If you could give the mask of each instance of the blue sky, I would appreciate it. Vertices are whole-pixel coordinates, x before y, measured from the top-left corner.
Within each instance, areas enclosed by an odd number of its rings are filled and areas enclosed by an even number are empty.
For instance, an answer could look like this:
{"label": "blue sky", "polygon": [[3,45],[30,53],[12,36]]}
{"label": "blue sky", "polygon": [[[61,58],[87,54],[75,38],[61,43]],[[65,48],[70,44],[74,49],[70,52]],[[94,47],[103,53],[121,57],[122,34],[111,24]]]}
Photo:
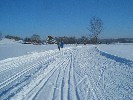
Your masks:
{"label": "blue sky", "polygon": [[8,34],[15,35],[23,37],[29,37],[33,34],[37,34],[43,37],[46,37],[47,35],[58,36],[74,36],[79,37],[81,36],[90,34],[90,33],[87,29],[91,17],[96,16],[102,19],[104,24],[104,30],[99,37],[104,38],[109,38],[132,37],[133,39],[133,0],[0,0],[0,30],[4,35]]}

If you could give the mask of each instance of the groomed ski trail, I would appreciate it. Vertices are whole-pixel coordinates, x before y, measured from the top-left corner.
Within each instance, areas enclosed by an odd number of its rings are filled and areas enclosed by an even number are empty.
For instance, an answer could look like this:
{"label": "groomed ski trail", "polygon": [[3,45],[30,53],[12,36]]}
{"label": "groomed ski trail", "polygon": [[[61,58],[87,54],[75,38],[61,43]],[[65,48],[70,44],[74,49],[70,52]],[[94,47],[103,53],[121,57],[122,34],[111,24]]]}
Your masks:
{"label": "groomed ski trail", "polygon": [[56,50],[52,50],[50,51],[27,55],[11,59],[7,59],[0,62],[0,75],[8,73],[12,73],[9,77],[8,75],[2,79],[3,76],[0,77],[2,80],[0,83],[0,99],[24,100],[81,100],[132,100],[133,94],[133,69],[132,60],[128,65],[128,61],[122,58],[107,54],[106,52],[101,51],[95,46],[78,46],[80,47],[65,48],[60,51]]}

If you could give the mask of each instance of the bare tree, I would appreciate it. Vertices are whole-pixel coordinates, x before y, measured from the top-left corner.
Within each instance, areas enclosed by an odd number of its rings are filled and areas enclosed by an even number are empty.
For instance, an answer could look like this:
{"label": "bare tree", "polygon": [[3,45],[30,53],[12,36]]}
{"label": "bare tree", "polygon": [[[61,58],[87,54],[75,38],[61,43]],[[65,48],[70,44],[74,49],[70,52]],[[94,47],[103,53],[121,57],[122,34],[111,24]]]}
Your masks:
{"label": "bare tree", "polygon": [[39,35],[35,34],[34,33],[31,37],[31,41],[37,43],[41,42],[39,41],[41,40]]}
{"label": "bare tree", "polygon": [[94,17],[91,18],[90,23],[88,30],[92,33],[92,38],[94,39],[94,43],[97,43],[98,37],[101,32],[103,29],[103,21],[99,18],[94,16]]}

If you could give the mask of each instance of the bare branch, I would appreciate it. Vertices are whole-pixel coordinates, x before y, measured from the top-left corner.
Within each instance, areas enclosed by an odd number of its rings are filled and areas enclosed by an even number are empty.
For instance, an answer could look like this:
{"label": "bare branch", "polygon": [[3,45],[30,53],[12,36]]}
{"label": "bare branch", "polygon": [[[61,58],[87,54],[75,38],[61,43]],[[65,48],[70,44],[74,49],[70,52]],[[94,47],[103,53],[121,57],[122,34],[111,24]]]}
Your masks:
{"label": "bare branch", "polygon": [[103,23],[101,19],[97,17],[95,17],[95,16],[91,18],[90,23],[88,30],[92,33],[93,36],[96,40],[95,42],[97,43],[97,39],[99,34],[100,34],[103,29]]}

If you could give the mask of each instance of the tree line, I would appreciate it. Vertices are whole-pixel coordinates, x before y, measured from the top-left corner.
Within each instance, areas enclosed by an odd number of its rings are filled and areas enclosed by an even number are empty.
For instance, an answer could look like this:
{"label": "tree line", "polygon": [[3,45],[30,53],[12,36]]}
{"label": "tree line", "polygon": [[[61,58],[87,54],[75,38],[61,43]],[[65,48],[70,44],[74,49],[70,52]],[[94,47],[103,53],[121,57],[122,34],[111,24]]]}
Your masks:
{"label": "tree line", "polygon": [[[22,40],[24,42],[22,43],[28,44],[32,44],[30,43],[35,44],[56,44],[58,42],[62,41],[66,44],[95,44],[96,41],[94,37],[90,37],[84,36],[78,37],[80,38],[73,37],[69,36],[71,37],[66,36],[60,37],[56,37],[48,36],[47,39],[41,39],[41,37],[39,35],[35,34],[34,33],[31,37],[27,37],[23,38],[16,36],[6,35],[5,38],[17,40],[16,41]],[[133,38],[120,38],[116,39],[97,39],[98,45],[99,43],[102,44],[100,43],[104,44],[119,43],[133,43]]]}
{"label": "tree line", "polygon": [[73,37],[69,36],[71,37],[66,36],[60,37],[52,37],[51,35],[52,38],[49,38],[50,36],[48,36],[47,39],[41,39],[41,37],[39,35],[35,34],[34,33],[31,37],[27,37],[23,38],[17,36],[7,35],[6,34],[5,38],[12,39],[17,40],[15,41],[24,40],[22,41],[26,44],[30,44],[33,43],[34,45],[34,43],[38,44],[42,43],[43,45],[43,43],[50,44],[56,44],[58,42],[62,41],[66,44],[76,44],[74,43],[80,44],[87,43],[85,44],[91,43],[91,40],[86,36],[78,37],[80,38]]}

